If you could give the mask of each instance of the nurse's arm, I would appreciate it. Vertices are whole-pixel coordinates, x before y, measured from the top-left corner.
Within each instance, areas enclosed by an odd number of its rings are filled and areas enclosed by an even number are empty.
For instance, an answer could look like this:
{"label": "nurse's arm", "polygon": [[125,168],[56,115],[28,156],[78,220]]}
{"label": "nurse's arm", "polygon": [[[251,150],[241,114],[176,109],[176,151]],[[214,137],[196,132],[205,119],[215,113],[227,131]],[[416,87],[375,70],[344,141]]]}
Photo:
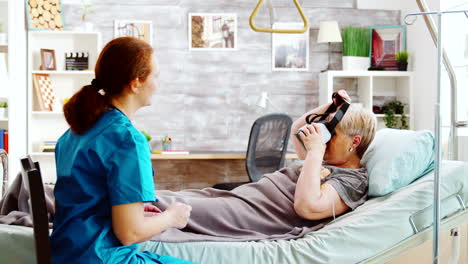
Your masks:
{"label": "nurse's arm", "polygon": [[149,239],[155,235],[159,234],[168,228],[176,225],[174,217],[167,211],[157,214],[151,217],[144,217],[144,205],[140,202],[136,203],[125,204],[112,206],[112,225],[114,233],[123,245],[128,245],[142,242]]}

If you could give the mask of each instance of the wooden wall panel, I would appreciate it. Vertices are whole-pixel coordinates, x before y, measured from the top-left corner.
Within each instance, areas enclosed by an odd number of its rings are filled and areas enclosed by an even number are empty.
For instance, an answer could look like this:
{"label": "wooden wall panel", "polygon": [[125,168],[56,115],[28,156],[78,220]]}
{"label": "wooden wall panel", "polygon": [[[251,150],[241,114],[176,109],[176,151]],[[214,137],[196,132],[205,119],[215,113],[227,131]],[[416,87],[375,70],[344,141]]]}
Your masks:
{"label": "wooden wall panel", "polygon": [[[160,148],[160,138],[169,135],[174,139],[173,146],[178,149],[203,150],[245,151],[251,126],[254,120],[264,114],[278,111],[274,108],[260,109],[254,105],[262,91],[267,91],[271,100],[280,111],[288,113],[291,117],[296,118],[318,104],[318,76],[321,70],[326,68],[328,61],[328,44],[316,44],[319,22],[325,20],[337,20],[341,27],[348,25],[366,26],[400,24],[400,11],[362,10],[355,9],[355,0],[310,1],[303,0],[302,4],[305,12],[310,21],[310,43],[309,72],[271,72],[271,34],[259,33],[250,30],[248,19],[256,3],[252,0],[136,0],[132,1],[114,0],[94,1],[93,8],[94,14],[90,14],[88,18],[102,34],[104,44],[113,39],[113,27],[114,19],[127,20],[151,20],[153,24],[153,44],[160,69],[160,87],[153,99],[153,105],[138,112],[134,121],[135,125],[153,136],[152,146]],[[234,51],[189,51],[188,46],[188,20],[187,16],[189,12],[225,12],[236,13],[238,18],[238,49]],[[200,169],[190,164],[182,164],[177,161],[158,161],[155,167],[161,174],[156,177],[157,185],[172,189],[191,187],[199,187],[227,180],[231,177],[246,179],[246,174],[239,173],[245,168],[243,164],[225,164],[220,161],[206,162],[209,177],[201,175],[199,183],[186,183],[178,175],[191,175]],[[81,0],[62,0],[65,29],[71,30],[81,25]],[[300,21],[292,2],[288,0],[274,0],[279,21]],[[341,69],[341,45],[333,43],[331,61],[334,69]],[[256,21],[258,25],[269,26],[269,18],[266,8],[261,8]],[[356,82],[344,81],[338,85],[355,93]]]}

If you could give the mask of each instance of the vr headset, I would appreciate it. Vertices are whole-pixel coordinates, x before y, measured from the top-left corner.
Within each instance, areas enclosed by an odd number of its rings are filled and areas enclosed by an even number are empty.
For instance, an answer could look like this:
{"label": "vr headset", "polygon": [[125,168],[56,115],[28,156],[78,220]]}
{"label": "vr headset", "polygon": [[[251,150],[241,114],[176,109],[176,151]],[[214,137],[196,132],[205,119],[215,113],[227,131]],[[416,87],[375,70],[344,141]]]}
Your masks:
{"label": "vr headset", "polygon": [[[299,129],[295,134],[297,138],[302,144],[305,149],[304,144],[300,136],[300,132],[304,134],[303,130],[307,129],[306,126],[316,122],[319,126],[323,144],[327,143],[334,135],[334,131],[337,125],[341,120],[349,107],[350,103],[339,95],[336,91],[332,95],[332,105],[322,114],[315,114],[315,113],[308,115],[305,119],[307,124]],[[335,112],[340,105],[342,105],[336,113],[331,121],[327,121],[326,118],[331,114]]]}

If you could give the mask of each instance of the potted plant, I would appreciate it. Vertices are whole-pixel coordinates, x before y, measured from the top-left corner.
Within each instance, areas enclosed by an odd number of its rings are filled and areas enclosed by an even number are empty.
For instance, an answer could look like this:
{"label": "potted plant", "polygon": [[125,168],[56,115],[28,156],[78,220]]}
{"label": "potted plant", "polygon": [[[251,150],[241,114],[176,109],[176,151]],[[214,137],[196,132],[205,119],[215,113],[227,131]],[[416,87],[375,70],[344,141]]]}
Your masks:
{"label": "potted plant", "polygon": [[142,130],[143,131],[140,131],[144,136],[148,142],[150,142],[152,138],[149,134]]}
{"label": "potted plant", "polygon": [[5,119],[9,118],[8,117],[8,103],[6,102],[0,102],[0,118]]}
{"label": "potted plant", "polygon": [[400,51],[402,52],[397,52],[395,55],[396,61],[397,59],[397,64],[400,71],[407,71],[408,61],[409,53],[406,51]]}
{"label": "potted plant", "polygon": [[83,30],[87,32],[91,32],[94,31],[94,25],[93,23],[88,21],[87,19],[89,14],[93,14],[94,12],[92,9],[91,11],[92,5],[90,2],[90,0],[81,0],[82,6],[81,8],[82,14],[81,16],[83,25]]}
{"label": "potted plant", "polygon": [[396,100],[387,103],[383,106],[384,120],[386,127],[390,128],[405,129],[409,129],[409,126],[407,117],[404,113],[404,108],[405,104],[400,101]]}
{"label": "potted plant", "polygon": [[342,41],[343,49],[343,70],[367,70],[370,64],[369,51],[370,53],[370,33],[369,28],[365,27],[355,27],[349,26],[344,28],[342,34],[343,43]]}

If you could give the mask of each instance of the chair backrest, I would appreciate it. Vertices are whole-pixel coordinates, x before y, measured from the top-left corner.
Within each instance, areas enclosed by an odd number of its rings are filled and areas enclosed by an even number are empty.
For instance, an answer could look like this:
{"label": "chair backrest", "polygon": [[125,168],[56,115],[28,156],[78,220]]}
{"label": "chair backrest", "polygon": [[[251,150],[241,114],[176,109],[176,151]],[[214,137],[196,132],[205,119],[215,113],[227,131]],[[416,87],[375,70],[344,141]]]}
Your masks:
{"label": "chair backrest", "polygon": [[28,155],[20,159],[21,163],[21,171],[26,190],[30,193],[30,206],[32,215],[35,244],[36,254],[38,264],[51,264],[51,253],[49,237],[49,233],[48,218],[44,190],[38,161],[34,164],[29,155]]}
{"label": "chair backrest", "polygon": [[251,129],[247,151],[246,164],[247,172],[251,182],[256,182],[266,173],[271,173],[283,167],[292,125],[292,120],[287,114],[270,114],[258,118],[254,123]]}
{"label": "chair backrest", "polygon": [[2,192],[0,197],[3,197],[6,193],[7,188],[9,179],[8,178],[8,156],[7,152],[3,149],[0,149],[0,156],[1,162],[3,169],[3,175],[2,188]]}

